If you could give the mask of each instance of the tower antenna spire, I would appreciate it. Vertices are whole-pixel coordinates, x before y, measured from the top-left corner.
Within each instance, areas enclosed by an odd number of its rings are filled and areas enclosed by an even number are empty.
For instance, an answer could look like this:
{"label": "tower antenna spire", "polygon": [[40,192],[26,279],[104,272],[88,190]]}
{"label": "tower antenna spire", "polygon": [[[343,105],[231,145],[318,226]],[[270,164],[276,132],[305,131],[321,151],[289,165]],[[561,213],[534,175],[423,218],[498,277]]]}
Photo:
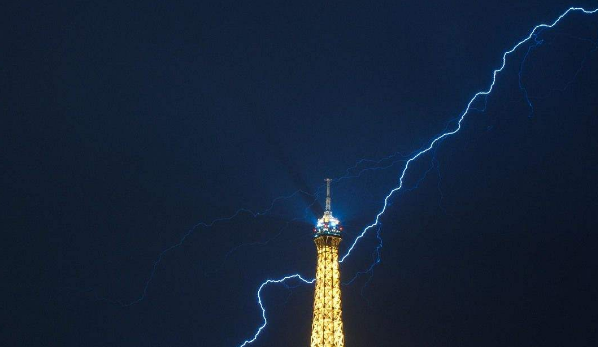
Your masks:
{"label": "tower antenna spire", "polygon": [[331,197],[330,186],[331,180],[330,178],[326,178],[325,180],[327,184],[327,189],[326,206],[325,211],[330,212],[331,212]]}

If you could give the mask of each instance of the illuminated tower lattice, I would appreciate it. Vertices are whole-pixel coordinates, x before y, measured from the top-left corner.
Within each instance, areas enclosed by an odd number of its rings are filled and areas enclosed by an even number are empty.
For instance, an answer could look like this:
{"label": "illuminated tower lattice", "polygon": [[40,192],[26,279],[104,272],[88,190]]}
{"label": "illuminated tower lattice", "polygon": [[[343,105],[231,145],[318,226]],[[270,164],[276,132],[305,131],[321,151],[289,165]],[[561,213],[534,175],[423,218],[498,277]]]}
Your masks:
{"label": "illuminated tower lattice", "polygon": [[338,255],[338,249],[341,239],[342,228],[338,220],[333,217],[331,210],[330,185],[331,180],[326,178],[327,188],[326,208],[323,217],[319,219],[315,229],[314,239],[317,250],[317,264],[311,342],[311,347],[344,347],[344,340],[341,301],[340,278]]}

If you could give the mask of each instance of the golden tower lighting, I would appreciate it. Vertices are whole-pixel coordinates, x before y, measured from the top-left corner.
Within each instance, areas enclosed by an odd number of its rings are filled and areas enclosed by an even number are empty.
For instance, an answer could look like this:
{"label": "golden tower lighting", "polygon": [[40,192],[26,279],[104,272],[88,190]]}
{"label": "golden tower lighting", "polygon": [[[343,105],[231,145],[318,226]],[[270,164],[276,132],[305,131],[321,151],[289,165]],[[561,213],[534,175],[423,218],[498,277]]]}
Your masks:
{"label": "golden tower lighting", "polygon": [[323,217],[318,220],[314,233],[314,240],[317,250],[317,258],[316,281],[314,300],[311,342],[311,347],[344,347],[344,341],[341,300],[340,277],[338,254],[338,249],[341,239],[341,227],[338,219],[334,218],[331,211],[330,185],[331,180],[326,178],[327,188],[326,208]]}

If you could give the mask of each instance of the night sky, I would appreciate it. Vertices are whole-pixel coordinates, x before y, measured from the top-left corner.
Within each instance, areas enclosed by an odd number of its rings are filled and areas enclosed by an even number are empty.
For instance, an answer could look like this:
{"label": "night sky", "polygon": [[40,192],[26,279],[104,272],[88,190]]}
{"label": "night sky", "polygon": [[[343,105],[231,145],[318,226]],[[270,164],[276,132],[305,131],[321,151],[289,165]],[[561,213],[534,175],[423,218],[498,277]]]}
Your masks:
{"label": "night sky", "polygon": [[[334,2],[206,2],[17,2],[4,8],[0,89],[2,113],[0,136],[2,243],[2,293],[0,337],[1,346],[212,346],[235,347],[253,335],[262,322],[255,291],[264,280],[298,272],[307,278],[314,276],[316,256],[311,229],[323,210],[322,179],[334,177],[332,209],[344,225],[343,253],[382,207],[385,195],[397,185],[406,156],[425,147],[437,135],[452,127],[472,96],[491,85],[493,69],[500,67],[502,54],[527,35],[536,24],[552,22],[570,6],[598,7],[596,1],[434,1]],[[486,103],[480,98],[463,123],[462,130],[413,163],[405,177],[405,188],[393,196],[381,223],[381,263],[342,288],[346,346],[456,347],[481,346],[598,346],[598,30],[598,15],[572,14],[536,38],[538,45],[525,44],[510,57]],[[253,346],[308,346],[314,286],[293,281],[263,290],[270,323]],[[370,267],[378,241],[373,229],[341,266],[343,282]],[[208,227],[199,224],[233,216],[241,208],[264,213],[254,217],[246,211]],[[143,294],[159,254],[187,235],[182,245],[163,254]]]}

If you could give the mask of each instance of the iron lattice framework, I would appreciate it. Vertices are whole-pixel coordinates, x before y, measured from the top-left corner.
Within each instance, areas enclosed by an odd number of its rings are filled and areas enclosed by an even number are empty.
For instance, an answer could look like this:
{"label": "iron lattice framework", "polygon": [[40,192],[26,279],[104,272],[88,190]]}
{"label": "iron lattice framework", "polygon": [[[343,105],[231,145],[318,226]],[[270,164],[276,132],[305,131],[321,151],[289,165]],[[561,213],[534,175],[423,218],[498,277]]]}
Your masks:
{"label": "iron lattice framework", "polygon": [[327,179],[328,187],[327,191],[326,210],[323,217],[319,220],[314,232],[317,255],[316,282],[314,300],[311,347],[344,347],[344,340],[340,283],[340,275],[338,253],[342,228],[338,220],[332,216],[330,205],[330,180]]}

